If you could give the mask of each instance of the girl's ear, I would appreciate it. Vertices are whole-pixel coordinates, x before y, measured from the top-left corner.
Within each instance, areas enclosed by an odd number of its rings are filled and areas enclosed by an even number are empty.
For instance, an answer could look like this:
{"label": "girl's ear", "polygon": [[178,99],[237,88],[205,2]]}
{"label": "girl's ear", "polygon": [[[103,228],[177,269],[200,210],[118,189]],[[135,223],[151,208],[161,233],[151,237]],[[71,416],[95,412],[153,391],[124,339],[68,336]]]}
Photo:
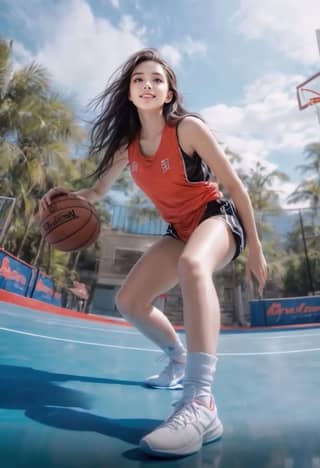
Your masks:
{"label": "girl's ear", "polygon": [[169,90],[167,94],[167,96],[165,102],[167,103],[171,102],[171,101],[173,97],[173,91],[171,90]]}

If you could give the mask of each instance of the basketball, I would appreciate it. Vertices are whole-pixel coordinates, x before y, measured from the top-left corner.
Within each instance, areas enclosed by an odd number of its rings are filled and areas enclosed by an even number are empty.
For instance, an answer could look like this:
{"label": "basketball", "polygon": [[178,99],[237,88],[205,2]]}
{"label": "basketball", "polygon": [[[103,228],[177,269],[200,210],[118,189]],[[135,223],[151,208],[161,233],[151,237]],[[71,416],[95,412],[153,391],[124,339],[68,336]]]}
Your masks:
{"label": "basketball", "polygon": [[47,210],[41,211],[39,219],[40,229],[41,234],[50,245],[59,250],[66,252],[70,252],[82,250],[88,247],[94,243],[98,237],[100,232],[100,220],[98,215],[94,206],[87,201],[72,194],[60,194],[53,199]]}

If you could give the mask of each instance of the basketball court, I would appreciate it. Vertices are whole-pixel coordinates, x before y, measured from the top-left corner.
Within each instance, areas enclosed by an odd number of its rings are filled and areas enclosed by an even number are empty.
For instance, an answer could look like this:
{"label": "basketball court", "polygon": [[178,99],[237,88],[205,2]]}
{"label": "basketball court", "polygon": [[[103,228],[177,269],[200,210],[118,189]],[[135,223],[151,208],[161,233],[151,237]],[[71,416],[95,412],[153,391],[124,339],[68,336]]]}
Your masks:
{"label": "basketball court", "polygon": [[213,468],[259,467],[320,468],[320,433],[319,428],[320,406],[319,390],[320,386],[320,328],[285,331],[223,333],[220,338],[218,368],[214,385],[214,392],[225,428],[223,440],[206,446],[197,454],[184,458],[166,461],[148,458],[137,448],[140,438],[159,424],[170,413],[172,403],[180,397],[181,391],[155,390],[144,387],[143,379],[165,364],[159,360],[161,353],[142,335],[133,328],[42,312],[0,301],[1,367],[1,383],[0,390],[1,412],[0,440],[1,466],[8,468],[65,468],[150,467],[160,464],[170,467]]}
{"label": "basketball court", "polygon": [[[156,390],[144,387],[143,380],[164,366],[161,352],[141,334],[121,321],[105,321],[79,314],[59,315],[45,310],[41,311],[28,306],[17,305],[0,299],[0,408],[1,414],[0,437],[1,467],[6,468],[149,468],[159,465],[170,467],[203,468],[320,468],[320,325],[301,328],[267,329],[222,333],[219,340],[218,365],[213,390],[225,431],[222,440],[203,447],[198,453],[184,458],[165,460],[147,457],[138,448],[139,440],[163,421],[173,409],[172,404],[180,398],[181,391]],[[304,80],[296,89],[299,110],[314,108],[320,120],[320,72]],[[5,215],[0,216],[0,242],[12,216],[14,203],[7,197],[2,197],[0,208]],[[320,29],[316,33],[320,51]],[[184,332],[179,332],[184,341]]]}

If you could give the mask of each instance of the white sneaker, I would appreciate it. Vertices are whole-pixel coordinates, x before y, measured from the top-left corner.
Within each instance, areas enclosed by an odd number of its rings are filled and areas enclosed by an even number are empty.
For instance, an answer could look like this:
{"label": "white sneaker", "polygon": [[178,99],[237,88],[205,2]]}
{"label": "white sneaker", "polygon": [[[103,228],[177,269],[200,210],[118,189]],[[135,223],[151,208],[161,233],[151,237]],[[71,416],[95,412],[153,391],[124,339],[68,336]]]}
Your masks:
{"label": "white sneaker", "polygon": [[183,380],[185,372],[185,363],[180,363],[176,361],[170,360],[167,366],[163,370],[163,371],[146,379],[144,382],[147,386],[160,389],[183,389]]}
{"label": "white sneaker", "polygon": [[166,458],[190,455],[198,451],[203,445],[217,440],[222,437],[223,431],[223,427],[218,415],[216,408],[211,401],[210,407],[206,406],[199,401],[194,400],[187,402],[181,401],[177,408],[167,421],[163,423],[156,429],[144,437],[140,442],[140,446],[141,450],[150,455]]}

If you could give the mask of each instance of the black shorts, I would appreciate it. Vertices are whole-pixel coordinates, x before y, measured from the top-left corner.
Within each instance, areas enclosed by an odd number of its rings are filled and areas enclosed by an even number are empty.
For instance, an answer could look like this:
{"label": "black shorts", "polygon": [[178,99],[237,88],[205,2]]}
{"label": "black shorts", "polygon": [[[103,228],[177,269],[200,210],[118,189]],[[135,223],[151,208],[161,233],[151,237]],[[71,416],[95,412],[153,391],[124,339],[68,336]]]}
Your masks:
{"label": "black shorts", "polygon": [[[200,220],[199,224],[203,221],[211,217],[216,216],[222,216],[229,227],[232,233],[235,240],[236,250],[235,254],[233,258],[234,259],[243,251],[246,245],[246,236],[245,231],[240,219],[237,211],[234,205],[231,201],[224,199],[219,199],[212,201],[208,202],[205,212]],[[173,225],[169,223],[165,236],[170,236],[176,239],[180,240],[178,235]]]}

